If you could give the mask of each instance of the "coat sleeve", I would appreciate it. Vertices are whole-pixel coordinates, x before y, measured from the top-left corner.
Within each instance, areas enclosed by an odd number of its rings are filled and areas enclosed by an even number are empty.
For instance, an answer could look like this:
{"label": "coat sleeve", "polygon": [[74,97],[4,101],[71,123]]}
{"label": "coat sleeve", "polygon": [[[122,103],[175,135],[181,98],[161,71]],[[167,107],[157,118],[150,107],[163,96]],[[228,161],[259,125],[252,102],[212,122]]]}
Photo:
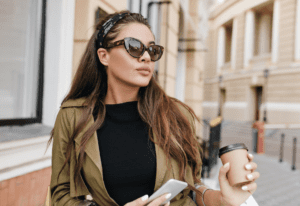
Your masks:
{"label": "coat sleeve", "polygon": [[[73,115],[72,109],[61,109],[58,114],[56,120],[53,133],[52,163],[52,171],[50,187],[51,189],[51,206],[69,206],[80,205],[85,206],[90,205],[91,201],[84,200],[85,196],[75,197],[71,197],[70,192],[70,176],[68,172],[70,169],[70,165],[71,164],[67,163],[62,171],[61,169],[66,159],[66,151],[67,145],[74,129],[73,119],[74,113]],[[58,178],[59,171],[61,172]]]}

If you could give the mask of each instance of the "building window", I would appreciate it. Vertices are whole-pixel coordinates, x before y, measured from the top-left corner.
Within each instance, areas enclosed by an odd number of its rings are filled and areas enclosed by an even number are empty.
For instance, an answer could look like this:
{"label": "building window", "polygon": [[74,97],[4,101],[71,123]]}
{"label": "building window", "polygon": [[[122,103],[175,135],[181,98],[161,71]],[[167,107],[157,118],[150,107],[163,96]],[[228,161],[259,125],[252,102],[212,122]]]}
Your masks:
{"label": "building window", "polygon": [[[41,122],[42,83],[44,37],[45,25],[44,27],[45,15],[45,1],[39,0],[12,0],[10,1],[2,1],[0,4],[0,19],[1,23],[0,40],[0,125],[12,124],[11,122],[18,124],[24,124],[32,122]],[[14,120],[18,120],[16,123]]]}
{"label": "building window", "polygon": [[295,59],[296,61],[300,61],[300,0],[297,0],[296,9],[296,29],[295,33],[296,31],[295,40]]}
{"label": "building window", "polygon": [[273,15],[273,11],[274,3],[269,3],[266,5],[261,5],[257,8],[255,8],[255,19],[254,46],[254,56],[259,56],[267,54],[270,54],[272,50],[272,29]]}
{"label": "building window", "polygon": [[227,63],[231,61],[231,56],[232,42],[233,26],[233,20],[231,20],[224,25],[225,27],[225,63]]}
{"label": "building window", "polygon": [[231,69],[231,63],[233,56],[232,48],[233,46],[233,21],[234,23],[233,19],[231,19],[220,27],[218,33],[218,47],[217,66],[217,73],[221,72],[221,70],[227,70]]}

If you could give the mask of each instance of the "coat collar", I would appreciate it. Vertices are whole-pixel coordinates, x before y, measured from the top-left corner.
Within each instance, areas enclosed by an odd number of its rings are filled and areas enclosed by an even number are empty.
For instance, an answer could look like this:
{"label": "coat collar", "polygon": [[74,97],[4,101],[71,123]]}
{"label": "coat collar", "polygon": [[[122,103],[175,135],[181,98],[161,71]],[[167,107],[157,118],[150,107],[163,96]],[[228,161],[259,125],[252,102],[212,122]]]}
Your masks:
{"label": "coat collar", "polygon": [[84,98],[79,98],[77,99],[70,99],[62,103],[61,108],[76,107],[83,107],[88,105],[84,102],[88,99]]}

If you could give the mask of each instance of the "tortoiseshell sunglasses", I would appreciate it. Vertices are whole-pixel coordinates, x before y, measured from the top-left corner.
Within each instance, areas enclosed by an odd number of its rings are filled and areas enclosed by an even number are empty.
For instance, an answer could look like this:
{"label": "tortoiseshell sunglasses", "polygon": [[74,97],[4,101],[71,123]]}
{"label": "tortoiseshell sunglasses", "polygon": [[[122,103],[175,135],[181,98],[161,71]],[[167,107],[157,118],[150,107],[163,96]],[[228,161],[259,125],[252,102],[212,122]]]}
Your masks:
{"label": "tortoiseshell sunglasses", "polygon": [[164,49],[164,47],[159,45],[150,45],[149,47],[145,46],[142,42],[137,39],[131,37],[127,37],[122,40],[117,41],[107,45],[108,46],[104,48],[110,48],[121,45],[124,45],[125,48],[128,53],[133,57],[138,58],[140,57],[145,53],[143,52],[148,51],[149,55],[150,55],[151,61],[156,61],[160,59],[163,53]]}

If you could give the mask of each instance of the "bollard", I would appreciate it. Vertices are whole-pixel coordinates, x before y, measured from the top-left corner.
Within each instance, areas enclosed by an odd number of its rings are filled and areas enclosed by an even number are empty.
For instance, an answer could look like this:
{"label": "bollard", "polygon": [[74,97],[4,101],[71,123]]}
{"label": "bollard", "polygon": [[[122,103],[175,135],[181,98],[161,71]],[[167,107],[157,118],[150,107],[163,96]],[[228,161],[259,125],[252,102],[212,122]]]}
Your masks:
{"label": "bollard", "polygon": [[293,161],[292,170],[296,170],[296,150],[297,140],[296,136],[293,140],[293,159],[292,163]]}
{"label": "bollard", "polygon": [[281,136],[280,151],[280,155],[279,162],[282,162],[283,160],[283,155],[284,141],[285,136],[283,133]]}

